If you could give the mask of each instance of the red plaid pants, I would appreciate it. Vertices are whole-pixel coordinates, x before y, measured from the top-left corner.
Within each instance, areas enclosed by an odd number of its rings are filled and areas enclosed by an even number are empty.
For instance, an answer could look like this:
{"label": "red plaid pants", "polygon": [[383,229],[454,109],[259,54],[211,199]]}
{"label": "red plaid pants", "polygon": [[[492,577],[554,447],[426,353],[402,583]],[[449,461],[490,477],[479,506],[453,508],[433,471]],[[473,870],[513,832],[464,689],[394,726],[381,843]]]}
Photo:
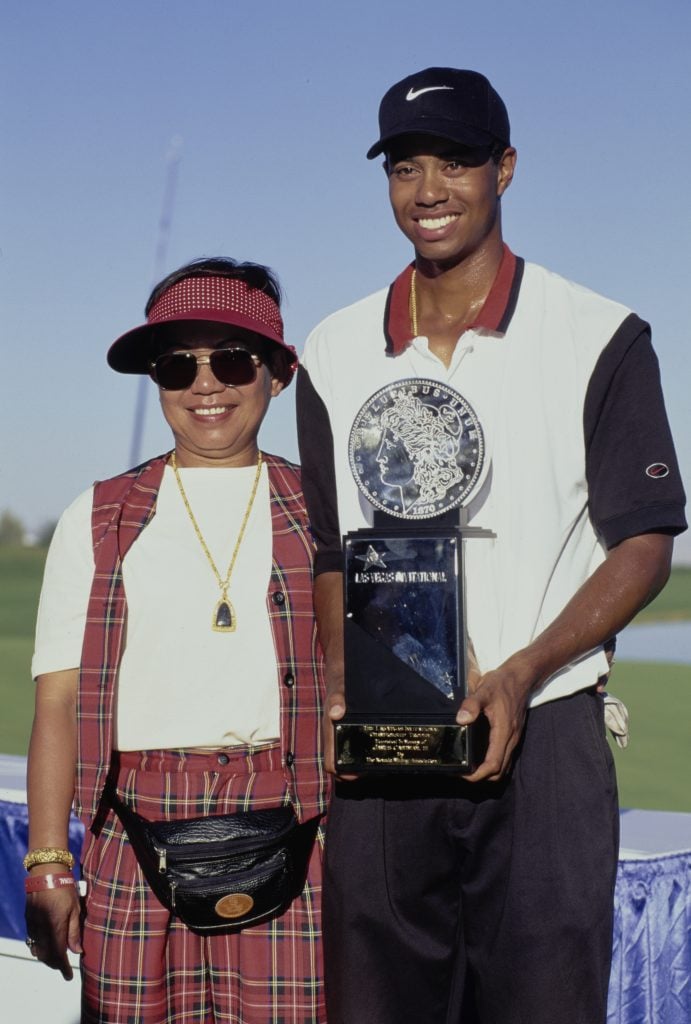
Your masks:
{"label": "red plaid pants", "polygon": [[[280,918],[230,935],[201,936],[192,932],[159,903],[144,878],[120,823],[110,812],[99,837],[88,836],[83,863],[83,875],[87,883],[83,937],[82,980],[83,1024],[320,1024],[325,1024],[320,915],[323,834],[320,828],[304,890]],[[277,747],[257,752],[200,754],[172,751],[121,754],[117,791],[145,818],[166,820],[279,806],[285,802],[286,789],[280,765],[280,751]]]}

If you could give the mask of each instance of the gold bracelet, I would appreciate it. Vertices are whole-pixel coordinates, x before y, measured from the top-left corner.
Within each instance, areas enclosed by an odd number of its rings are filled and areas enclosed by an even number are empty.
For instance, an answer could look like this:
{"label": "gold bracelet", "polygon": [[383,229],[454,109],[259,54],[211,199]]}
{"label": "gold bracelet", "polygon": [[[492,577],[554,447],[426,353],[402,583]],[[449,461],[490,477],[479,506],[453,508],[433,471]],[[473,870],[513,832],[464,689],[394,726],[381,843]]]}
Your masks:
{"label": "gold bracelet", "polygon": [[74,857],[68,850],[60,848],[39,848],[28,852],[23,861],[24,868],[28,871],[33,867],[40,864],[48,864],[59,863],[71,870],[74,865]]}

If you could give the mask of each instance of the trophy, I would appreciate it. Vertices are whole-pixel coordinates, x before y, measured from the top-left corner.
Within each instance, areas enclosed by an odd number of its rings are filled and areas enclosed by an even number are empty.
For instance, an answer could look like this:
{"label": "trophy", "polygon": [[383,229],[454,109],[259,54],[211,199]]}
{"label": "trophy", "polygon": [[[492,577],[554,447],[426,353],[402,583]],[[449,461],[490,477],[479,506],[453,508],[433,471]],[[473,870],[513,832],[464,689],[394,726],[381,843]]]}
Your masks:
{"label": "trophy", "polygon": [[344,539],[345,620],[344,624],[346,716],[335,724],[336,771],[343,773],[442,772],[469,774],[484,758],[489,727],[484,716],[470,726],[459,726],[454,718],[465,695],[472,652],[466,630],[463,563],[464,545],[472,538],[493,536],[490,531],[467,526],[464,505],[480,487],[486,466],[483,429],[472,407],[458,392],[434,380],[410,378],[386,386],[367,399],[353,423],[349,441],[349,462],[362,496],[374,507],[373,527],[350,532]]}

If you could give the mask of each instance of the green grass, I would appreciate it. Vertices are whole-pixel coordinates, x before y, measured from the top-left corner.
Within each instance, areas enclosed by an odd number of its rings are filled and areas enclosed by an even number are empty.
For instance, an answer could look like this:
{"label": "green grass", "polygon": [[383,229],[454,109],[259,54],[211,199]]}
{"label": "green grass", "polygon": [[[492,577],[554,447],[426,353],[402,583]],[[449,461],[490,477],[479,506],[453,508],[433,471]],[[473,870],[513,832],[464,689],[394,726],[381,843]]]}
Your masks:
{"label": "green grass", "polygon": [[25,755],[27,749],[33,715],[34,691],[30,670],[36,614],[46,552],[42,549],[0,547],[0,704],[2,711],[0,718],[0,752]]}
{"label": "green grass", "polygon": [[[616,661],[609,686],[628,705],[631,716],[631,739],[629,747],[623,751],[613,746],[619,781],[621,806],[691,812],[691,790],[688,785],[691,766],[688,738],[688,723],[691,718],[691,667],[685,666],[620,662]],[[0,706],[4,709],[0,721],[0,752],[26,754],[33,713],[34,688],[30,676],[35,617],[46,551],[38,549],[0,548]],[[675,569],[666,590],[637,618],[637,622],[691,619],[691,569]]]}
{"label": "green grass", "polygon": [[617,770],[621,806],[691,812],[691,789],[688,781],[691,776],[691,747],[688,736],[688,724],[691,719],[691,667],[684,665],[616,661],[608,685],[609,690],[628,706],[630,717],[630,745],[622,751],[611,741]]}
{"label": "green grass", "polygon": [[2,711],[0,718],[0,752],[12,754],[26,754],[28,746],[34,707],[34,686],[30,674],[30,662],[33,650],[33,639],[24,637],[0,637],[0,704]]}
{"label": "green grass", "polygon": [[691,619],[691,568],[680,567],[673,570],[667,585],[658,597],[635,618],[636,623],[659,621],[677,621]]}
{"label": "green grass", "polygon": [[0,637],[15,636],[33,637],[37,607],[46,553],[45,549],[33,548],[0,547]]}

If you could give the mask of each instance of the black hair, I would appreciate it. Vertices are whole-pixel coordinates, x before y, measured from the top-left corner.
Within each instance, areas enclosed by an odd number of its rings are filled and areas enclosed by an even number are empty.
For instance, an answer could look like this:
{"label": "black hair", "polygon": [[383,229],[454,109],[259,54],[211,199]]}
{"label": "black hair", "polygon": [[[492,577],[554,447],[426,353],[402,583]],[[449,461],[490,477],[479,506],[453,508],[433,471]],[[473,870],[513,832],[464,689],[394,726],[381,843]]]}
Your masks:
{"label": "black hair", "polygon": [[145,308],[147,318],[152,307],[162,294],[175,284],[188,277],[218,276],[243,280],[248,286],[266,293],[280,307],[282,299],[282,290],[275,272],[266,266],[250,262],[241,262],[228,257],[202,257],[186,264],[168,275],[153,288]]}
{"label": "black hair", "polygon": [[[155,304],[165,292],[180,281],[187,278],[215,276],[242,280],[251,288],[264,292],[280,307],[282,299],[282,290],[277,276],[273,270],[263,265],[247,261],[241,262],[228,257],[203,257],[191,261],[169,274],[154,287],[146,303],[145,313],[147,317]],[[284,381],[290,379],[289,365],[291,361],[289,354],[280,346],[258,334],[238,328],[234,328],[235,333],[246,333],[252,341],[252,348],[256,350],[273,375]],[[160,332],[154,331],[150,342],[152,358],[171,347],[176,333],[167,323]],[[207,328],[212,341],[217,334],[219,341],[229,328],[215,324]]]}
{"label": "black hair", "polygon": [[490,152],[490,159],[497,165],[499,164],[504,153],[508,147],[507,145],[499,140],[495,140],[492,144]]}

